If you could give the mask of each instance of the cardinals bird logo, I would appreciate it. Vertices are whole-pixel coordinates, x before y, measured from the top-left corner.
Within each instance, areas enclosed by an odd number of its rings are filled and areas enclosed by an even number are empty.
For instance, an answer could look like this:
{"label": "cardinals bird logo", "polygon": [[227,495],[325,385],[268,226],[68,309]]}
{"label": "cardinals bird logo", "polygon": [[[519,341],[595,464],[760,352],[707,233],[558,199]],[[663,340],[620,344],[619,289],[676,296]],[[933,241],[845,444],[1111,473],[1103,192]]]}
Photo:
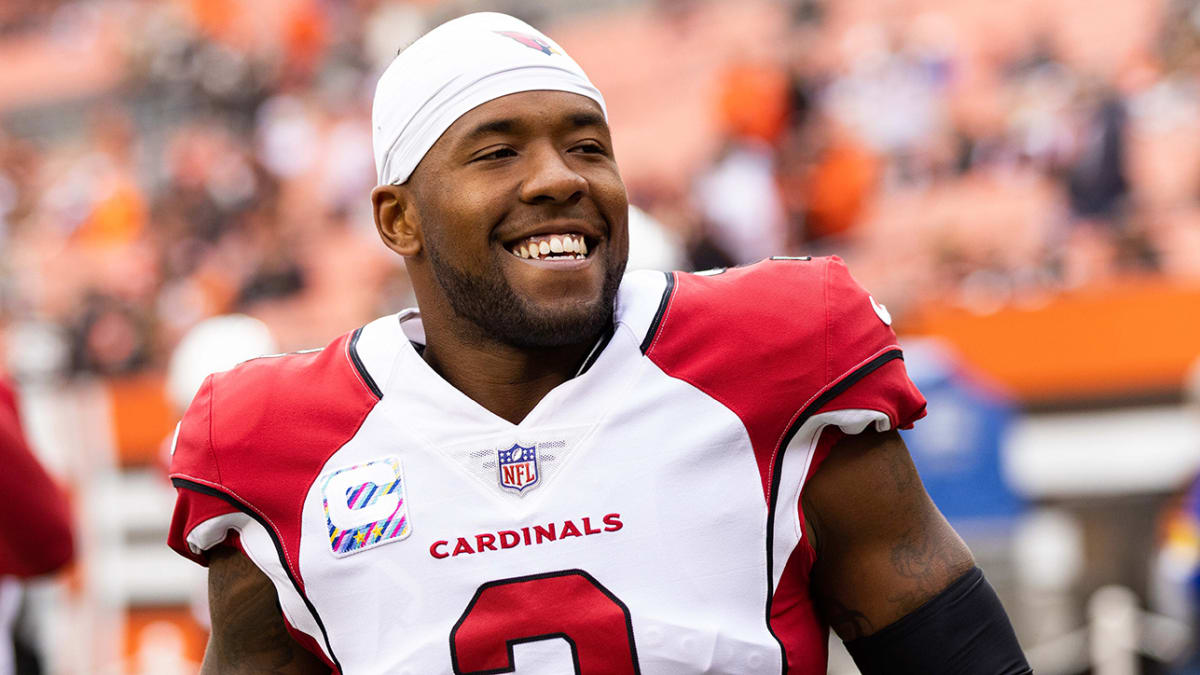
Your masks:
{"label": "cardinals bird logo", "polygon": [[546,41],[538,37],[518,32],[510,31],[493,31],[498,34],[509,38],[532,49],[538,50],[547,55],[556,54],[562,54]]}

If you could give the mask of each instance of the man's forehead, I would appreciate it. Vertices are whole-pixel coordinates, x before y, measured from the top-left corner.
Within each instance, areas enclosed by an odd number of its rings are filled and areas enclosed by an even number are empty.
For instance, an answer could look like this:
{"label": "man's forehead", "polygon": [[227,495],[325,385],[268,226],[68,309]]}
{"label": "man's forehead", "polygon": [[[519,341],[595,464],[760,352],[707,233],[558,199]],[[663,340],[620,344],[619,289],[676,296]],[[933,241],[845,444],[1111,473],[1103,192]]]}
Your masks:
{"label": "man's forehead", "polygon": [[466,142],[493,133],[515,133],[539,127],[570,128],[597,126],[607,130],[607,122],[602,109],[592,98],[568,92],[539,90],[511,94],[491,100],[469,111],[453,123],[441,140],[452,139],[456,142]]}

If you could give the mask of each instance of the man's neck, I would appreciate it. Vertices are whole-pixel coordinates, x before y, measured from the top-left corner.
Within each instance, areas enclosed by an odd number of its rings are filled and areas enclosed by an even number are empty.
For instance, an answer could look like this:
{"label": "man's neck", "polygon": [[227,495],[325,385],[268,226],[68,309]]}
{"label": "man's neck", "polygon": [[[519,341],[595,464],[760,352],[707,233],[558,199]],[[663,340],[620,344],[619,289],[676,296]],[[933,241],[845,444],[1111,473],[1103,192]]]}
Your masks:
{"label": "man's neck", "polygon": [[425,324],[427,345],[421,354],[424,360],[449,383],[486,409],[514,424],[518,423],[555,387],[572,378],[599,336],[580,344],[541,349],[523,349],[490,341],[464,340],[464,332]]}

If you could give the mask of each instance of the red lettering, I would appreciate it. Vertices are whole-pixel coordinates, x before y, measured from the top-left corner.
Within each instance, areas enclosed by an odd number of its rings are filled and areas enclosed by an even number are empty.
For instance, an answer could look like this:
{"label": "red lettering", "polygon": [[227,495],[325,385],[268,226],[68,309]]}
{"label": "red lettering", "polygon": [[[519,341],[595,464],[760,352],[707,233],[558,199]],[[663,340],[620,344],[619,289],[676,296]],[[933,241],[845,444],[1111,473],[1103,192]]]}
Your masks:
{"label": "red lettering", "polygon": [[[429,550],[431,556],[438,559],[480,552],[514,548],[522,544],[526,545],[541,544],[571,537],[578,537],[622,530],[624,526],[619,513],[611,513],[603,516],[604,528],[600,529],[592,524],[593,519],[589,517],[582,517],[582,532],[575,520],[564,520],[561,524],[553,523],[521,527],[520,531],[512,530],[503,530],[496,533],[483,533],[474,535],[474,547],[469,538],[458,537],[452,552],[448,552],[450,542],[446,540],[435,541],[430,545]],[[521,480],[532,478],[531,472],[519,469],[510,478]],[[505,467],[506,471],[511,467]]]}
{"label": "red lettering", "polygon": [[556,541],[556,525],[552,523],[548,525],[548,529],[538,525],[533,526],[538,545],[542,543],[544,539],[550,541]]}
{"label": "red lettering", "polygon": [[516,466],[516,473],[518,480],[518,485],[524,485],[528,476],[528,468],[526,464],[521,464]]}
{"label": "red lettering", "polygon": [[604,530],[608,532],[614,532],[622,529],[623,525],[619,513],[612,513],[604,516],[603,520],[606,526]]}
{"label": "red lettering", "polygon": [[504,475],[504,483],[512,485],[517,485],[517,484],[514,467],[510,465],[511,466],[504,466],[502,470]]}
{"label": "red lettering", "polygon": [[467,554],[471,554],[475,552],[471,547],[467,540],[461,537],[457,539],[457,544],[451,556],[456,556],[464,553]]}
{"label": "red lettering", "polygon": [[442,559],[449,556],[450,554],[437,551],[438,547],[448,545],[448,541],[441,540],[433,543],[430,547],[430,554],[437,559]]}

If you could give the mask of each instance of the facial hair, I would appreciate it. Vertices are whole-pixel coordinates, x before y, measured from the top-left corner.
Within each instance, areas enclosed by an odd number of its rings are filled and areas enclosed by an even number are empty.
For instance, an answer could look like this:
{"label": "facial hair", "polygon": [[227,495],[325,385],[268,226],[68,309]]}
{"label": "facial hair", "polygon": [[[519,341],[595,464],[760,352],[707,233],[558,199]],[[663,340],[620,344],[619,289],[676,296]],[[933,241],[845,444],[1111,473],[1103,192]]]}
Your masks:
{"label": "facial hair", "polygon": [[485,338],[523,349],[542,349],[589,343],[596,338],[612,320],[615,298],[626,262],[604,255],[606,265],[604,282],[599,297],[591,303],[570,306],[552,311],[540,310],[516,292],[501,271],[499,260],[478,274],[456,267],[443,255],[440,237],[426,235],[426,248],[435,278],[443,290],[454,312],[474,324]]}

